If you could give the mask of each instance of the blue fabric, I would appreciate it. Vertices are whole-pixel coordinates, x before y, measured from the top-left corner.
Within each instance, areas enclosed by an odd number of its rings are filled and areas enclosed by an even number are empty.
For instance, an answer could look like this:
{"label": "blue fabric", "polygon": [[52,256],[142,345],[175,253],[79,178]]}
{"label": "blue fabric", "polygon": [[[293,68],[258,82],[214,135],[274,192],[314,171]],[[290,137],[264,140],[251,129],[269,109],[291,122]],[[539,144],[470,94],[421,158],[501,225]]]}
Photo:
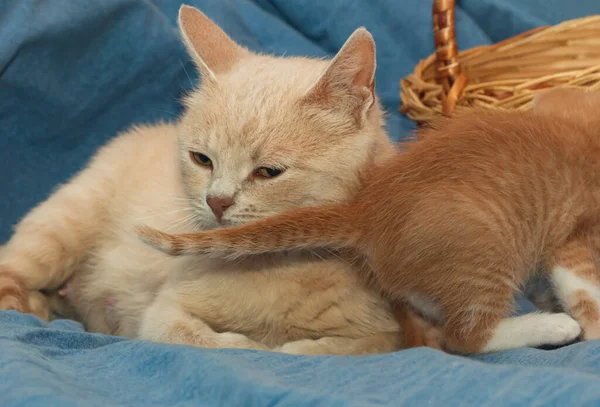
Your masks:
{"label": "blue fabric", "polygon": [[133,341],[102,335],[84,333],[78,324],[63,319],[46,326],[34,317],[10,312],[0,313],[0,393],[2,406],[38,406],[42,407],[91,406],[229,406],[410,406],[579,406],[600,404],[600,347],[598,342],[580,343],[552,351],[525,348],[471,359],[449,355],[427,348],[418,348],[384,355],[336,357],[302,357],[253,351],[213,350]]}
{"label": "blue fabric", "polygon": [[[528,405],[591,405],[600,403],[600,344],[592,341],[551,351],[524,349],[471,359],[445,355],[429,349],[416,349],[385,355],[362,357],[297,357],[248,351],[206,350],[140,342],[82,332],[78,324],[61,320],[45,326],[33,317],[0,312],[0,403],[4,406],[54,406],[275,405]],[[131,124],[173,119],[180,111],[179,98],[197,77],[179,41],[175,24],[178,0],[2,0],[0,6],[0,243],[9,238],[11,226],[55,187],[83,166],[97,147]],[[395,140],[408,134],[414,125],[397,113],[399,79],[433,51],[429,0],[327,0],[187,0],[219,23],[234,39],[254,50],[278,54],[323,56],[332,55],[356,27],[364,24],[374,35],[378,48],[377,90],[388,112],[388,130]],[[459,45],[462,49],[503,39],[534,27],[600,12],[599,0],[462,0],[457,15]]]}

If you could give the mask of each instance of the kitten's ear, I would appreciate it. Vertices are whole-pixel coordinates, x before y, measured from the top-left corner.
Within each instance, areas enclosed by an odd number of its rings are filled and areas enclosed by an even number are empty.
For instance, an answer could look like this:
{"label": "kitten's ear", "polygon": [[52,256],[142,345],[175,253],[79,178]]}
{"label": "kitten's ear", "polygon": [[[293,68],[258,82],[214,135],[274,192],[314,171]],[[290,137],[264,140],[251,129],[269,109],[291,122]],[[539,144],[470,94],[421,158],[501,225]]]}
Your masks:
{"label": "kitten's ear", "polygon": [[203,76],[214,80],[219,73],[225,72],[232,68],[240,59],[249,54],[249,51],[237,44],[216,24],[203,13],[194,7],[183,5],[179,10],[178,24],[180,29],[183,40],[189,53]]}
{"label": "kitten's ear", "polygon": [[600,91],[587,91],[575,88],[554,88],[535,92],[533,100],[533,110],[539,113],[552,115],[556,117],[571,119],[586,122],[596,118],[597,113],[600,109]]}
{"label": "kitten's ear", "polygon": [[348,108],[356,118],[358,125],[362,126],[369,110],[375,101],[374,89],[375,85],[376,54],[374,41],[372,35],[363,27],[354,31],[334,58],[325,72],[318,81],[309,91],[305,97],[307,102]]}

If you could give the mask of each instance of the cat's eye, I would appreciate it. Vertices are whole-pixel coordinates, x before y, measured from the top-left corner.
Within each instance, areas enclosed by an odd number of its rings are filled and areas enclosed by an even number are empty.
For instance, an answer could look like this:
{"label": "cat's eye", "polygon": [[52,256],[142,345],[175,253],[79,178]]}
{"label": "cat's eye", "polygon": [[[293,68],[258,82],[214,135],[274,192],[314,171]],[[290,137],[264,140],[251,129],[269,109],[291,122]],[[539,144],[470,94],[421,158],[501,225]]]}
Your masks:
{"label": "cat's eye", "polygon": [[193,161],[197,164],[199,165],[208,167],[212,167],[212,162],[210,158],[202,153],[190,151],[190,156]]}
{"label": "cat's eye", "polygon": [[283,171],[282,169],[266,167],[260,167],[255,171],[255,175],[264,178],[273,178],[279,176]]}

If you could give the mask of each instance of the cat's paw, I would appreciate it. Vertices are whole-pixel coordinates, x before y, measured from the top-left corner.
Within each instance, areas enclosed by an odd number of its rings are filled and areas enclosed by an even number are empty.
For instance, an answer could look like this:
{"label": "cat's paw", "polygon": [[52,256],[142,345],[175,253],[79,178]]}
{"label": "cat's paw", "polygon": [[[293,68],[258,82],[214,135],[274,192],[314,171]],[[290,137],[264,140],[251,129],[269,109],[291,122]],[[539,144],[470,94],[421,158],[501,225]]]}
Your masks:
{"label": "cat's paw", "polygon": [[247,349],[264,350],[270,350],[267,346],[260,343],[254,341],[250,339],[245,335],[231,332],[223,332],[215,335],[215,341],[217,345],[216,347],[225,348]]}
{"label": "cat's paw", "polygon": [[307,339],[299,340],[286,343],[276,349],[279,352],[294,355],[306,355],[317,354],[314,349],[318,347],[316,341]]}
{"label": "cat's paw", "polygon": [[577,339],[580,335],[582,331],[581,327],[578,322],[566,313],[558,313],[556,314],[551,314],[546,316],[547,320],[547,336],[549,345],[565,345]]}
{"label": "cat's paw", "polygon": [[22,279],[13,273],[5,270],[0,270],[0,310],[13,310],[22,313],[28,313],[33,314],[43,320],[50,321],[50,311],[47,297],[39,291],[28,291]]}
{"label": "cat's paw", "polygon": [[15,273],[0,269],[0,310],[12,310],[23,313],[30,313],[30,310],[28,298],[28,292],[24,283]]}

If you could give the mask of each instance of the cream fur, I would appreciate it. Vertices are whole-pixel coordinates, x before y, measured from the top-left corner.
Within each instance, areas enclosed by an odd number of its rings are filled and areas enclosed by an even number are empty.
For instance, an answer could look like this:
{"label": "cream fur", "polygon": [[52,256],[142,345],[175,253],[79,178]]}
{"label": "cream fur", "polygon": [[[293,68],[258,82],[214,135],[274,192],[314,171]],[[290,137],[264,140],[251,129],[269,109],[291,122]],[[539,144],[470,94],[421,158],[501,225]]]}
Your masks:
{"label": "cream fur", "polygon": [[[176,234],[221,226],[207,205],[206,196],[235,196],[235,204],[224,213],[223,222],[227,225],[244,223],[296,207],[348,200],[360,185],[360,177],[367,167],[392,155],[394,150],[383,129],[382,113],[372,94],[374,47],[369,33],[359,29],[333,64],[305,58],[280,58],[253,54],[233,43],[215,24],[194,8],[183,7],[179,15],[184,41],[205,77],[199,89],[188,98],[186,112],[178,123],[135,128],[122,134],[99,152],[88,167],[24,218],[0,256],[0,267],[19,275],[31,292],[30,300],[40,310],[40,290],[54,291],[70,279],[67,302],[53,295],[49,304],[82,321],[90,331],[196,346],[267,349],[293,353],[364,353],[389,351],[399,348],[399,326],[391,314],[389,304],[360,281],[353,265],[327,252],[261,257],[229,265],[212,259],[169,257],[139,242],[133,229],[141,223]],[[277,166],[287,169],[279,178],[263,179],[251,176],[255,168]],[[199,166],[190,159],[189,151],[203,152],[213,161],[213,168]]]}

